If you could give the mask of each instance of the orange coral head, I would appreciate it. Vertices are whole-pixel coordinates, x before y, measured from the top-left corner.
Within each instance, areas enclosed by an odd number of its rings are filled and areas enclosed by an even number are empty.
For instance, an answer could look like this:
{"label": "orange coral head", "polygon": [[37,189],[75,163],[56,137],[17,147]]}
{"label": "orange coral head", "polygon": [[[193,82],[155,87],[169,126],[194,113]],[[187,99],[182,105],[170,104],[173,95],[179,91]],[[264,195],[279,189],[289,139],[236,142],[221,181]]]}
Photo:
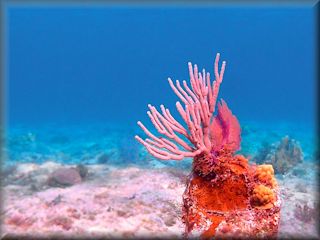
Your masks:
{"label": "orange coral head", "polygon": [[268,185],[266,186],[270,186],[273,188],[277,186],[277,184],[276,180],[274,176],[274,171],[273,166],[268,164],[263,164],[265,165],[260,165],[256,167],[256,169],[255,178],[262,183]]}
{"label": "orange coral head", "polygon": [[252,198],[252,204],[257,208],[264,209],[268,209],[273,207],[273,203],[274,203],[276,199],[275,194],[272,189],[261,184],[254,187],[256,188],[253,189]]}

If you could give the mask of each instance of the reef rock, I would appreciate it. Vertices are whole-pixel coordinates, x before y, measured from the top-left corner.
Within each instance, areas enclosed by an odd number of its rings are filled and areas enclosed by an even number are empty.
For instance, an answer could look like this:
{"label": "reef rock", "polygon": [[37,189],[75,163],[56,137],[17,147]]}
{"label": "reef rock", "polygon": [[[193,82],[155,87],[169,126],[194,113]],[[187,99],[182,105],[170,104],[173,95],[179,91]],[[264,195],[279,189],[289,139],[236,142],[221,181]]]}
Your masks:
{"label": "reef rock", "polygon": [[274,176],[274,172],[271,165],[250,166],[247,159],[240,155],[232,156],[231,152],[224,151],[215,154],[216,161],[210,167],[210,172],[203,162],[211,162],[212,156],[201,156],[194,158],[193,169],[190,179],[183,197],[184,205],[184,214],[183,219],[186,225],[186,232],[188,237],[196,237],[200,235],[201,238],[218,237],[239,237],[244,238],[251,237],[273,238],[277,236],[278,227],[280,216],[280,200],[278,187]]}
{"label": "reef rock", "polygon": [[253,160],[254,161],[259,164],[264,163],[273,165],[276,173],[284,174],[286,173],[295,166],[303,161],[303,153],[299,143],[293,139],[292,139],[287,136],[285,136],[281,141],[275,144],[265,144]]}
{"label": "reef rock", "polygon": [[77,168],[60,168],[56,170],[49,176],[48,181],[48,185],[54,187],[62,187],[71,186],[80,183],[82,180],[79,169]]}

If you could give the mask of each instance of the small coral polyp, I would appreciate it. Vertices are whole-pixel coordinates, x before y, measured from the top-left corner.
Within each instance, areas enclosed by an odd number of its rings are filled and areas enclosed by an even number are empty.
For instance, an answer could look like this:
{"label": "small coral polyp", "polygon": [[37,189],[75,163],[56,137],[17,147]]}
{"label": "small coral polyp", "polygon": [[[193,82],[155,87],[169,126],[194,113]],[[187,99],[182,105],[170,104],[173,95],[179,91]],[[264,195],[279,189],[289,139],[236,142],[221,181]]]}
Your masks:
{"label": "small coral polyp", "polygon": [[188,179],[186,189],[183,195],[183,221],[186,227],[185,232],[186,237],[199,237],[203,238],[222,237],[259,238],[276,238],[277,234],[280,215],[280,201],[279,192],[272,165],[251,165],[245,157],[236,153],[240,148],[241,136],[241,129],[237,118],[232,114],[225,101],[221,100],[217,107],[217,114],[214,115],[219,88],[223,78],[226,62],[223,62],[219,72],[219,62],[220,54],[217,53],[214,66],[215,81],[210,82],[210,74],[205,71],[199,72],[197,65],[189,64],[189,69],[191,88],[183,80],[183,87],[177,79],[176,84],[169,78],[169,85],[184,104],[184,108],[178,100],[176,104],[177,109],[185,123],[186,127],[180,123],[173,117],[168,109],[161,105],[161,113],[153,106],[149,104],[148,114],[156,129],[162,136],[158,137],[153,134],[139,121],[138,124],[149,138],[144,140],[138,136],[135,137],[147,150],[153,156],[162,160],[181,160],[186,157],[193,157],[192,171]]}

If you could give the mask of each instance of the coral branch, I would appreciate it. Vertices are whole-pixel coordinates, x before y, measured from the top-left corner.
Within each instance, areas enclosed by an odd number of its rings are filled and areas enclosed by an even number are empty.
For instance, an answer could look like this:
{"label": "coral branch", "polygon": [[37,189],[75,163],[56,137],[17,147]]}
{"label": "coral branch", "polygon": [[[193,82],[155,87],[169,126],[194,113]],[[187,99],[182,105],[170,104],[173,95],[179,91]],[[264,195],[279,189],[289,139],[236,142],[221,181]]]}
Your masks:
{"label": "coral branch", "polygon": [[[177,109],[185,123],[187,128],[180,124],[162,104],[160,107],[161,113],[153,106],[149,104],[148,106],[150,110],[147,113],[151,121],[158,132],[165,137],[156,137],[140,122],[137,123],[142,129],[151,139],[144,140],[138,136],[135,137],[140,143],[144,145],[151,154],[156,157],[165,160],[169,159],[180,160],[184,157],[193,157],[202,152],[210,152],[214,146],[218,146],[217,141],[212,139],[214,135],[210,130],[218,128],[216,127],[211,127],[211,120],[212,122],[220,85],[223,79],[226,63],[224,60],[219,73],[219,63],[220,55],[218,52],[214,64],[215,81],[211,83],[210,78],[210,74],[206,72],[204,68],[200,73],[196,64],[192,67],[190,62],[188,63],[191,89],[185,80],[181,85],[178,79],[175,83],[168,77],[169,84],[173,91],[184,104],[184,108],[179,101],[176,104]],[[193,146],[192,148],[183,138],[189,141]],[[225,139],[218,139],[221,143]],[[220,108],[226,111],[225,108]],[[218,127],[216,120],[215,123]]]}

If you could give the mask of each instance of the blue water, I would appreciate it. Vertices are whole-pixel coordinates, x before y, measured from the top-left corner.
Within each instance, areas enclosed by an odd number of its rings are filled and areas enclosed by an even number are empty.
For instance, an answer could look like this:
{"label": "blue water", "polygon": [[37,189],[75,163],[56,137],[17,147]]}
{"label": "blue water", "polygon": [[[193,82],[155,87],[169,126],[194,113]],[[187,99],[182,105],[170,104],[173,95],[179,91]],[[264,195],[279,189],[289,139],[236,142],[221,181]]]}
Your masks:
{"label": "blue water", "polygon": [[311,7],[302,5],[290,6],[244,6],[150,5],[112,5],[99,6],[27,6],[8,5],[6,12],[6,89],[5,93],[7,142],[6,151],[9,162],[43,162],[49,160],[71,163],[98,163],[131,164],[152,160],[133,139],[134,134],[141,132],[136,124],[137,119],[148,124],[146,104],[151,103],[157,106],[163,104],[170,108],[174,115],[179,116],[174,106],[177,99],[167,81],[167,77],[181,80],[188,79],[187,61],[191,61],[212,72],[215,54],[220,51],[222,60],[227,60],[227,66],[219,97],[225,100],[242,125],[256,130],[243,135],[242,150],[244,154],[254,155],[264,141],[275,142],[288,134],[301,143],[307,159],[312,159],[314,154],[315,110],[315,14]]}

